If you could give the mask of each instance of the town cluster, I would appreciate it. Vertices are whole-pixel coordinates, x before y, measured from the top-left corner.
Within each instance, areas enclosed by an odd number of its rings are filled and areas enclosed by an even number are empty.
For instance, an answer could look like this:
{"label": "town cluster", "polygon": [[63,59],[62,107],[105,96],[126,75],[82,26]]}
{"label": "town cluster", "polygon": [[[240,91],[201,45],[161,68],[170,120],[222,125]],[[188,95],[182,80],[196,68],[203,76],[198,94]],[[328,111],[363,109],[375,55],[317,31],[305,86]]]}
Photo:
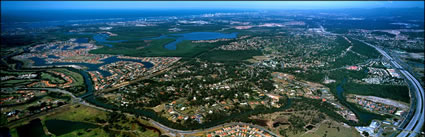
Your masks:
{"label": "town cluster", "polygon": [[217,130],[213,131],[207,134],[207,137],[217,137],[215,136],[224,137],[232,137],[236,136],[241,137],[274,137],[274,135],[272,135],[266,131],[263,130],[258,128],[247,125],[234,125],[232,126],[227,127]]}
{"label": "town cluster", "polygon": [[323,101],[321,102],[327,102],[331,104],[337,108],[338,110],[336,112],[348,120],[358,121],[357,117],[355,115],[352,111],[345,107],[330,93],[330,89],[325,86],[318,83],[316,83],[305,81],[295,80],[295,76],[288,74],[276,72],[272,73],[272,75],[274,78],[274,82],[275,80],[274,86],[277,88],[272,92],[279,93],[285,93],[289,98],[304,97],[314,99],[319,99]]}
{"label": "town cluster", "polygon": [[365,96],[354,95],[347,98],[347,101],[356,103],[357,104],[361,106],[366,110],[380,114],[388,114],[393,115],[400,116],[406,113],[409,108],[408,106],[398,102],[390,100],[377,97]]}
{"label": "town cluster", "polygon": [[266,45],[267,43],[267,41],[258,37],[254,37],[252,38],[246,39],[235,41],[237,42],[232,42],[227,45],[223,45],[219,47],[219,49],[226,50],[257,50]]}
{"label": "town cluster", "polygon": [[46,72],[48,72],[53,74],[59,77],[65,81],[66,82],[60,83],[52,83],[51,81],[45,80],[37,81],[27,85],[27,87],[52,87],[65,88],[69,87],[73,84],[75,80],[72,77],[61,72],[59,72],[52,70],[50,70]]}
{"label": "town cluster", "polygon": [[[178,57],[138,57],[118,56],[117,59],[130,59],[140,61],[141,62],[128,61],[120,61],[104,65],[99,67],[99,69],[111,73],[108,77],[103,75],[98,71],[88,71],[91,76],[96,90],[101,90],[110,87],[114,87],[119,86],[125,84],[130,80],[134,80],[141,77],[141,76],[148,75],[168,67],[182,58]],[[142,62],[153,64],[148,68]]]}
{"label": "town cluster", "polygon": [[[75,63],[79,65],[78,63],[84,63],[89,64],[86,66],[80,66],[77,68],[86,68],[90,69],[89,73],[95,86],[96,91],[111,87],[119,86],[127,83],[127,81],[136,79],[141,76],[154,73],[167,67],[180,60],[180,57],[140,57],[116,56],[117,59],[110,59],[115,55],[97,54],[90,54],[89,51],[97,48],[97,46],[91,43],[79,43],[75,38],[67,41],[58,41],[45,44],[41,44],[30,48],[31,52],[16,56],[14,58],[31,64],[44,65],[48,65],[54,63]],[[48,81],[34,82],[27,87],[32,87],[36,85],[42,84],[42,87],[60,87],[65,88],[72,84],[73,79],[70,77],[58,72],[51,72],[63,77],[67,82],[62,84],[51,83]],[[42,60],[42,61],[34,59],[34,56]],[[7,79],[10,77],[6,77],[2,79]],[[98,68],[90,68],[93,66]],[[97,65],[90,65],[91,64],[99,64]],[[150,64],[153,66],[147,65],[145,64]],[[97,67],[98,65],[102,66]]]}
{"label": "town cluster", "polygon": [[[10,94],[5,97],[6,98],[1,97],[1,105],[2,107],[0,109],[3,114],[7,117],[7,121],[13,121],[28,117],[38,113],[44,112],[54,108],[56,108],[65,104],[66,104],[66,99],[57,99],[49,97],[46,97],[47,92],[44,90],[19,90],[10,95]],[[22,105],[19,107],[3,107],[9,105]],[[36,101],[35,100],[39,98],[41,99]]]}
{"label": "town cluster", "polygon": [[33,99],[37,96],[43,95],[47,92],[43,90],[42,91],[34,90],[19,90],[13,93],[16,93],[14,94],[5,94],[0,100],[1,100],[0,105],[16,104],[23,103],[24,103]]}

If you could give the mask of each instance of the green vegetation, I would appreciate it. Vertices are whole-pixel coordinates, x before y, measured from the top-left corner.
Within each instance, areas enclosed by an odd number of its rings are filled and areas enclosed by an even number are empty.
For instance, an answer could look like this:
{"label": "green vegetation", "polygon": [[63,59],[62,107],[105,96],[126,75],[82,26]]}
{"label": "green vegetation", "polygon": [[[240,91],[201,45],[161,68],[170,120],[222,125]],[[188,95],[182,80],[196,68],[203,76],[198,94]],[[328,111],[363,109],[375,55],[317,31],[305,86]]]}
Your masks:
{"label": "green vegetation", "polygon": [[71,132],[75,130],[83,129],[96,128],[97,126],[93,124],[83,122],[79,122],[62,120],[47,120],[46,119],[45,124],[49,131],[50,132],[58,136]]}
{"label": "green vegetation", "polygon": [[327,28],[327,31],[334,33],[341,34],[345,34],[349,32],[349,29],[343,28],[336,28],[331,27]]}
{"label": "green vegetation", "polygon": [[424,38],[424,32],[401,32],[401,34],[406,35],[411,39],[416,38]]}
{"label": "green vegetation", "polygon": [[175,41],[175,39],[157,39],[159,40],[143,41],[130,41],[118,43],[108,43],[114,45],[113,47],[109,47],[105,46],[99,49],[93,50],[89,53],[98,54],[112,54],[116,55],[137,56],[154,56],[177,57],[193,57],[199,54],[217,46],[223,44],[223,42],[209,43],[193,43],[190,41],[183,41],[177,44],[176,50],[169,50],[163,47],[169,43]]}
{"label": "green vegetation", "polygon": [[330,88],[331,92],[336,96],[338,101],[339,101],[345,106],[355,113],[359,120],[359,122],[358,123],[354,123],[354,125],[359,125],[364,126],[369,125],[372,120],[374,119],[378,119],[382,120],[386,118],[388,116],[384,116],[373,113],[363,109],[363,108],[358,107],[354,104],[346,101],[344,94],[351,94],[347,91],[351,90],[344,87],[345,85],[349,85],[349,83],[345,83],[343,87],[342,87],[344,91],[342,94],[343,95],[337,94],[337,86],[342,83],[332,83],[330,84],[325,85]]}
{"label": "green vegetation", "polygon": [[322,123],[321,123],[317,129],[318,130],[314,130],[314,132],[309,132],[304,134],[304,132],[302,133],[304,136],[313,137],[323,137],[327,136],[328,137],[335,137],[342,136],[342,133],[344,137],[361,137],[358,131],[353,127],[347,127],[345,126],[341,123],[333,121],[327,121]]}
{"label": "green vegetation", "polygon": [[47,136],[44,132],[42,124],[40,119],[37,118],[37,119],[30,121],[30,123],[22,126],[17,127],[17,131],[19,136],[22,137],[47,137]]}
{"label": "green vegetation", "polygon": [[109,136],[109,134],[101,128],[91,128],[87,129],[81,129],[75,130],[71,132],[64,134],[61,135],[61,137],[77,137],[75,136],[82,137],[92,137],[103,136],[101,137]]}
{"label": "green vegetation", "polygon": [[16,128],[12,128],[11,130],[10,128],[10,133],[12,137],[19,137],[18,133]]}
{"label": "green vegetation", "polygon": [[85,93],[86,89],[86,85],[85,85],[83,76],[78,72],[78,70],[70,68],[60,68],[56,69],[52,69],[57,72],[63,73],[67,76],[70,76],[73,80],[73,82],[69,87],[65,88],[66,90],[75,94],[80,95],[84,93]]}
{"label": "green vegetation", "polygon": [[6,114],[2,113],[0,113],[0,125],[6,125],[8,123]]}
{"label": "green vegetation", "polygon": [[53,41],[64,40],[68,40],[72,38],[89,38],[87,39],[91,40],[93,36],[92,34],[85,34],[71,33],[55,32],[51,32],[47,35],[46,40],[49,41]]}
{"label": "green vegetation", "polygon": [[359,41],[351,39],[352,43],[353,43],[353,47],[352,49],[353,51],[365,56],[367,56],[369,58],[376,58],[380,56],[379,52],[374,48],[363,43]]}
{"label": "green vegetation", "polygon": [[0,47],[5,48],[15,47],[31,45],[35,43],[39,42],[39,41],[44,39],[44,37],[35,35],[2,35],[0,39],[1,39],[2,43],[1,41]]}
{"label": "green vegetation", "polygon": [[[57,113],[53,113],[52,115],[45,115],[40,117],[44,126],[46,126],[49,132],[53,133],[57,135],[73,137],[74,136],[108,136],[108,133],[100,127],[96,126],[97,120],[95,119],[106,119],[107,112],[99,110],[85,106],[79,105],[75,105],[71,106],[67,106],[67,108]],[[73,127],[69,127],[75,130],[62,129],[52,126],[51,120],[60,122],[52,124],[56,126],[61,126],[59,125],[55,125],[61,123],[63,120],[67,123],[72,122]],[[86,129],[78,128],[78,125],[89,126],[91,129]],[[64,124],[65,128],[68,128],[69,124]]]}
{"label": "green vegetation", "polygon": [[329,78],[333,79],[337,81],[343,81],[345,77],[346,78],[357,80],[360,80],[367,77],[368,73],[364,71],[354,71],[350,70],[340,69],[341,70],[336,70],[331,72],[331,73],[328,74]]}
{"label": "green vegetation", "polygon": [[[339,122],[351,125],[367,125],[371,119],[385,117],[367,112],[361,107],[345,101],[345,94],[373,95],[406,102],[410,100],[407,86],[394,86],[403,82],[399,78],[382,82],[395,85],[378,85],[360,84],[361,79],[372,76],[381,76],[376,74],[369,75],[363,70],[368,67],[385,67],[378,61],[380,56],[376,50],[356,40],[351,39],[353,47],[347,51],[351,44],[343,36],[363,39],[367,32],[358,30],[387,30],[405,28],[406,24],[393,24],[391,20],[366,16],[356,19],[348,16],[343,18],[312,17],[304,16],[302,12],[297,12],[297,17],[284,16],[285,20],[278,19],[280,13],[267,15],[260,11],[261,16],[257,16],[253,13],[208,17],[191,16],[153,19],[117,22],[113,20],[104,23],[72,25],[61,25],[44,29],[37,29],[37,34],[30,29],[19,29],[19,34],[7,32],[0,47],[10,47],[24,45],[29,46],[50,41],[65,41],[71,38],[88,38],[93,42],[93,36],[99,33],[109,32],[115,34],[106,39],[111,40],[126,40],[122,42],[100,42],[96,45],[109,44],[113,47],[104,46],[89,52],[95,54],[106,54],[145,57],[183,57],[179,64],[168,69],[163,73],[147,74],[148,79],[133,77],[139,80],[122,83],[124,80],[114,81],[123,84],[120,88],[108,90],[103,93],[89,93],[82,95],[87,90],[92,91],[90,80],[88,74],[73,68],[26,69],[34,72],[10,72],[1,70],[1,76],[16,76],[28,73],[37,73],[37,77],[31,79],[13,78],[3,81],[0,85],[8,87],[19,87],[42,80],[61,86],[51,88],[63,88],[69,77],[73,80],[65,89],[93,104],[114,112],[108,112],[82,105],[70,104],[70,97],[56,92],[37,94],[35,99],[11,107],[19,107],[41,115],[36,126],[12,127],[12,134],[24,134],[30,129],[26,136],[45,136],[47,129],[56,136],[157,136],[157,130],[140,117],[152,119],[172,128],[181,129],[202,129],[233,121],[240,121],[266,125],[274,121],[263,114],[276,113],[286,115],[288,119],[282,119],[281,128],[289,126],[290,131],[309,136],[305,129],[316,131],[315,127],[329,117]],[[183,41],[176,45],[176,50],[168,50],[163,46],[176,40],[171,34],[176,33],[201,32],[238,32],[238,36],[244,36],[234,40],[209,43],[194,43],[190,41]],[[337,101],[356,114],[361,122],[348,121],[338,114],[339,109],[327,101],[300,97],[288,99],[284,94],[295,92],[300,96],[309,96],[309,90],[322,87],[318,82],[330,89]],[[423,37],[423,33],[406,33],[402,32],[402,36],[408,35],[408,40],[372,40],[377,45],[399,49],[418,50],[417,45],[424,43],[422,39],[414,39]],[[341,129],[331,131],[330,124],[327,128],[323,126],[318,127],[322,136],[337,136]],[[295,79],[286,75],[282,80],[272,79],[271,72],[283,72],[295,75]],[[54,110],[38,111],[57,100],[60,107]],[[362,66],[362,71],[352,71],[344,68],[350,65]],[[394,38],[394,34],[376,31],[371,34]],[[285,27],[261,27],[266,23],[282,23]],[[322,25],[326,31],[339,33],[342,35],[334,35],[314,30]],[[11,70],[17,62],[9,59],[2,59]],[[143,38],[163,36],[168,35],[167,39],[141,40]],[[92,59],[97,57],[74,56],[65,59]],[[11,50],[1,54],[23,53],[23,49]],[[201,124],[190,117],[194,115],[202,115]],[[238,30],[236,26],[252,25],[256,27]],[[285,96],[279,100],[276,107],[276,99],[269,94]],[[239,49],[236,51],[214,49],[222,45],[227,45],[222,49]],[[323,80],[328,77],[336,82],[324,84]],[[422,25],[410,25],[413,22],[407,22],[411,29],[416,29]],[[184,23],[184,21],[206,21],[209,23]],[[36,51],[37,56],[51,51]],[[23,60],[24,68],[28,65],[29,60]],[[58,76],[55,72],[64,73],[64,77]],[[322,95],[319,90],[312,95]],[[112,28],[108,30],[100,28],[107,26]],[[353,11],[344,11],[349,16]],[[285,136],[288,131],[280,130]],[[173,27],[179,32],[171,32]],[[178,111],[177,115],[169,109]],[[255,59],[250,59],[254,56],[261,56]],[[33,84],[40,87],[45,84]],[[183,120],[187,115],[191,119]],[[256,119],[249,119],[253,114]],[[398,15],[397,19],[404,19]],[[423,60],[409,60],[418,62]],[[316,83],[307,83],[303,80]],[[127,105],[122,105],[125,100]],[[1,117],[5,117],[2,112]],[[29,55],[22,58],[33,56]]]}
{"label": "green vegetation", "polygon": [[2,81],[0,85],[3,87],[23,87],[34,82],[37,82],[41,80],[45,80],[51,82],[49,83],[57,84],[61,84],[66,83],[65,79],[60,76],[53,73],[50,71],[58,72],[62,73],[72,78],[72,84],[67,88],[66,89],[71,92],[76,93],[81,93],[85,91],[85,85],[83,76],[76,70],[69,68],[56,68],[52,69],[35,69],[32,71],[9,71],[1,70],[1,75],[4,76],[11,76],[9,75],[17,76],[25,74],[37,74],[38,76],[32,79],[13,79]]}
{"label": "green vegetation", "polygon": [[71,95],[70,97],[69,95],[57,92],[49,92],[46,94],[50,97],[59,99],[63,99],[69,101],[71,99]]}
{"label": "green vegetation", "polygon": [[331,104],[326,102],[322,102],[321,100],[311,99],[303,97],[299,98],[301,99],[295,99],[294,102],[295,102],[293,107],[297,109],[306,110],[316,110],[321,112],[325,114],[335,120],[339,122],[343,122],[348,124],[351,125],[356,125],[358,124],[353,121],[349,121],[342,117],[340,114],[336,113],[336,108],[332,105]]}
{"label": "green vegetation", "polygon": [[361,71],[353,71],[342,69],[337,69],[330,72],[325,72],[325,70],[314,71],[312,70],[307,70],[306,72],[300,73],[294,73],[295,69],[296,70],[298,69],[290,68],[286,68],[282,70],[281,71],[281,72],[288,73],[295,75],[297,79],[300,79],[318,83],[322,83],[325,77],[326,76],[327,76],[331,79],[338,81],[342,81],[343,79],[347,77],[351,79],[361,80],[362,79],[367,77],[367,72]]}
{"label": "green vegetation", "polygon": [[1,87],[21,87],[36,81],[37,80],[32,80],[25,79],[21,80],[11,80],[1,81]]}
{"label": "green vegetation", "polygon": [[122,108],[99,102],[104,98],[95,98],[92,95],[87,101],[96,105],[102,107],[118,111],[132,113],[138,116],[145,116],[150,118],[160,123],[172,128],[184,130],[203,129],[207,128],[221,124],[231,121],[240,121],[249,120],[249,116],[253,115],[271,113],[281,111],[286,109],[291,106],[291,101],[286,99],[285,105],[279,108],[268,108],[264,106],[258,106],[253,109],[251,108],[246,108],[240,107],[236,110],[240,113],[235,113],[230,115],[223,113],[217,113],[206,116],[206,123],[200,124],[194,120],[190,119],[183,124],[179,124],[171,121],[166,118],[161,116],[152,109],[140,109],[126,108]]}
{"label": "green vegetation", "polygon": [[117,34],[117,36],[113,36],[108,38],[108,40],[128,40],[130,41],[139,40],[142,38],[151,37],[155,37],[165,34],[163,33],[168,33],[168,27],[159,26],[139,27],[131,27],[127,26],[123,27],[118,26],[113,28],[109,31],[112,33]]}
{"label": "green vegetation", "polygon": [[43,125],[45,125],[49,131],[57,136],[71,137],[76,136],[84,136],[88,137],[95,136],[140,136],[153,137],[158,136],[158,132],[153,126],[152,128],[148,122],[133,116],[124,115],[124,114],[116,112],[108,112],[81,105],[73,105],[60,112],[49,115],[45,115],[40,117],[42,120]]}
{"label": "green vegetation", "polygon": [[423,65],[424,61],[424,58],[406,58],[406,60],[418,63],[422,63]]}
{"label": "green vegetation", "polygon": [[[105,46],[99,49],[89,51],[91,52],[89,53],[98,54],[112,54],[117,55],[136,56],[146,56],[145,53],[150,53],[153,48],[154,52],[156,49],[163,50],[167,50],[162,46],[173,41],[175,40],[173,39],[163,39],[159,40],[152,40],[151,42],[137,41],[130,41],[118,43],[107,43],[113,45],[112,47]],[[150,50],[147,49],[152,49]]]}
{"label": "green vegetation", "polygon": [[251,58],[254,56],[258,56],[262,55],[261,51],[257,50],[240,50],[236,51],[226,50],[215,50],[208,52],[200,57],[205,60],[207,60],[213,62],[228,62],[226,63],[233,62],[238,62],[246,60]]}
{"label": "green vegetation", "polygon": [[[127,41],[116,43],[107,43],[113,45],[112,47],[105,46],[106,48],[113,49],[126,50],[133,51],[137,49],[141,49],[146,47],[149,43],[148,43],[143,40],[137,40],[133,41]],[[166,43],[173,41],[172,40],[172,39],[166,39],[168,40],[160,41]]]}
{"label": "green vegetation", "polygon": [[102,111],[85,106],[77,105],[76,105],[69,107],[69,109],[65,112],[67,113],[60,113],[46,117],[42,117],[43,120],[55,119],[73,121],[88,122],[92,123],[96,122],[96,120],[97,118],[102,119],[106,119],[107,112]]}
{"label": "green vegetation", "polygon": [[56,84],[60,84],[65,83],[65,79],[64,81],[61,77],[55,76],[49,73],[43,72],[41,72],[41,79],[46,80],[52,83]]}
{"label": "green vegetation", "polygon": [[374,31],[370,33],[376,35],[381,36],[385,36],[393,38],[397,35],[386,32],[378,31]]}
{"label": "green vegetation", "polygon": [[17,47],[26,46],[37,45],[35,44],[45,43],[51,41],[65,40],[69,40],[71,38],[90,38],[93,36],[89,34],[83,34],[85,35],[79,34],[65,33],[63,32],[67,30],[64,30],[60,31],[50,31],[41,35],[5,35],[1,37],[1,41],[0,47],[5,48]]}
{"label": "green vegetation", "polygon": [[352,45],[344,38],[340,36],[338,37],[337,37],[335,41],[336,43],[337,44],[328,45],[333,47],[332,48],[328,50],[325,50],[320,53],[320,55],[327,56],[339,55],[344,51]]}
{"label": "green vegetation", "polygon": [[32,71],[12,71],[0,70],[0,74],[1,76],[12,75],[17,76],[27,74],[31,74],[36,72]]}
{"label": "green vegetation", "polygon": [[142,53],[142,55],[147,56],[171,56],[188,57],[192,57],[213,47],[213,44],[209,44],[193,43],[190,41],[184,41],[176,45],[176,50],[169,50],[163,47],[170,42],[175,41],[172,39],[165,39],[169,42],[164,42],[160,43],[153,41],[152,40],[151,46],[146,47]]}
{"label": "green vegetation", "polygon": [[347,91],[344,93],[349,94],[356,94],[361,95],[376,96],[396,100],[408,103],[410,102],[409,91],[408,87],[407,86],[389,85],[377,85],[363,84],[353,83],[349,82],[351,83],[347,83],[342,87]]}
{"label": "green vegetation", "polygon": [[73,80],[75,80],[72,86],[75,86],[84,85],[84,79],[82,75],[78,73],[78,71],[76,70],[64,68],[60,68],[58,69],[54,69],[54,71],[58,72],[63,73],[67,76],[69,76],[73,78]]}

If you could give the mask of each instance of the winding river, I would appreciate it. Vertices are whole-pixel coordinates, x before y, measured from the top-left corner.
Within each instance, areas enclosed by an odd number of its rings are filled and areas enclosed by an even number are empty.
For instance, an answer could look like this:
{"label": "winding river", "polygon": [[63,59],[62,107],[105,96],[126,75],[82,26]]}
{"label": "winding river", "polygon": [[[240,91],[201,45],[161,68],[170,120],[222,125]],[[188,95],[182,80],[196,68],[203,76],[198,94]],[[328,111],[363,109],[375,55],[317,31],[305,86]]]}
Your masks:
{"label": "winding river", "polygon": [[[63,63],[59,63],[50,65],[79,65],[87,66],[89,69],[87,70],[78,69],[67,67],[69,69],[79,72],[83,76],[85,85],[87,90],[85,94],[78,96],[87,102],[96,106],[112,110],[131,113],[137,116],[144,116],[162,124],[169,126],[173,128],[182,129],[195,129],[206,128],[216,126],[224,123],[237,117],[250,115],[254,113],[259,113],[254,111],[249,111],[233,115],[226,117],[221,120],[204,123],[196,127],[188,127],[176,126],[169,120],[156,114],[156,112],[151,109],[144,109],[122,108],[118,107],[114,105],[107,104],[101,101],[96,99],[94,87],[90,76],[87,71],[91,71],[90,68],[96,68],[86,64],[70,63],[61,64]],[[173,34],[174,37],[177,37],[177,40],[169,44],[165,48],[172,50],[176,44],[184,40],[207,40],[223,38],[235,38],[237,33],[226,34],[211,32],[193,32],[195,33],[177,34]],[[275,108],[271,110],[267,110],[273,112],[285,110],[291,106],[291,101],[289,98],[287,104],[279,108]],[[101,43],[108,42],[112,42],[105,39],[105,37],[109,37],[106,35],[96,35],[94,39],[99,41]],[[28,69],[26,68],[22,68],[22,62],[18,61],[12,59],[12,62],[16,63],[15,68],[17,70]],[[36,67],[37,66],[49,65],[44,62],[41,60],[35,59]],[[17,55],[22,54],[30,51],[26,50],[18,54],[14,54],[13,56]],[[152,65],[148,63],[143,63],[148,67]],[[110,60],[117,61],[117,59],[112,57]],[[7,57],[7,61],[11,59],[10,57]],[[159,39],[167,36],[160,36]],[[121,41],[112,41],[115,42],[123,42]]]}
{"label": "winding river", "polygon": [[358,118],[360,122],[365,123],[369,123],[371,120],[376,119],[381,119],[382,116],[368,112],[362,111],[357,108],[357,107],[350,103],[346,101],[346,97],[344,95],[344,91],[343,86],[346,84],[347,80],[345,77],[342,82],[338,85],[337,85],[336,89],[337,93],[337,97],[340,101],[342,103],[346,106],[352,111],[355,113]]}

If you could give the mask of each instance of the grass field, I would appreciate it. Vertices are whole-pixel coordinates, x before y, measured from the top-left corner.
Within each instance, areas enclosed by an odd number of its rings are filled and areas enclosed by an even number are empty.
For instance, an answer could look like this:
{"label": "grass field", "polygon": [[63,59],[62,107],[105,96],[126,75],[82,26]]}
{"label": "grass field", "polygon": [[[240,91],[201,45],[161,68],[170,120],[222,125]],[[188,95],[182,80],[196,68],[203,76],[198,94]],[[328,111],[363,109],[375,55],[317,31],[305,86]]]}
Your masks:
{"label": "grass field", "polygon": [[92,107],[89,107],[81,105],[72,105],[65,111],[59,113],[55,113],[47,116],[42,116],[41,118],[44,124],[45,120],[54,119],[64,120],[75,121],[80,121],[84,122],[95,123],[96,121],[95,119],[97,118],[102,119],[106,119],[107,112],[91,108]]}
{"label": "grass field", "polygon": [[0,74],[3,76],[4,75],[15,75],[15,76],[27,74],[35,73],[36,72],[30,71],[24,71],[26,72],[22,71],[12,71],[0,70]]}
{"label": "grass field", "polygon": [[75,136],[84,137],[89,137],[100,136],[104,137],[105,136],[109,136],[109,134],[102,129],[100,128],[95,128],[93,129],[82,129],[76,130],[66,134],[61,135],[60,137],[77,137]]}
{"label": "grass field", "polygon": [[11,80],[1,81],[1,87],[21,87],[36,81],[37,80],[28,79],[30,80],[26,79],[21,79],[23,80]]}
{"label": "grass field", "polygon": [[[99,123],[99,121],[108,121],[110,117],[108,112],[82,105],[70,105],[69,108],[61,110],[60,112],[57,112],[46,115],[40,117],[44,126],[46,126],[46,122],[50,120],[64,120],[68,122],[73,122],[78,123],[72,127],[76,130],[60,135],[62,137],[84,136],[88,137],[93,136],[108,136],[112,134],[120,136],[127,135],[131,132],[135,130],[135,133],[131,133],[137,136],[152,137],[158,136],[158,133],[156,133],[152,130],[140,131],[136,131],[139,129],[139,125],[135,122],[139,122],[146,125],[151,126],[147,121],[129,115],[124,117],[128,120],[121,120],[118,122],[108,123],[110,122],[103,123]],[[96,125],[99,127],[91,128],[78,128],[79,123]],[[111,126],[108,128],[113,128],[113,129],[105,130],[104,126],[109,125]],[[124,129],[116,129],[114,128],[118,125]],[[48,131],[52,130],[51,126]]]}
{"label": "grass field", "polygon": [[[80,105],[72,105],[67,109],[60,112],[54,113],[50,115],[45,115],[40,117],[42,120],[43,125],[46,125],[46,121],[49,120],[62,120],[78,122],[92,123],[96,123],[96,118],[102,119],[106,119],[107,112],[91,108],[86,106]],[[83,129],[79,129],[60,136],[108,136],[108,133],[103,130],[103,129],[99,127],[97,128],[92,128],[91,130]]]}
{"label": "grass field", "polygon": [[51,83],[58,84],[66,83],[64,82],[66,81],[61,78],[57,76],[52,75],[52,74],[44,72],[41,72],[41,79],[46,80],[47,80]]}
{"label": "grass field", "polygon": [[334,121],[325,121],[327,122],[323,122],[318,128],[312,132],[303,133],[295,135],[291,135],[289,136],[304,137],[325,137],[323,136],[330,137],[342,137],[340,136],[349,137],[361,137],[360,133],[355,130],[354,127],[346,127],[341,124],[343,123],[338,123]]}
{"label": "grass field", "polygon": [[67,69],[63,68],[60,68],[56,69],[52,69],[57,72],[64,73],[65,75],[70,76],[75,80],[73,84],[70,86],[79,86],[84,85],[84,80],[83,76],[80,76],[82,75],[76,72],[72,71],[71,71]]}
{"label": "grass field", "polygon": [[[45,121],[45,125],[49,131],[49,132],[59,136],[62,135],[72,132],[76,130],[80,130],[82,129],[87,132],[92,131],[90,130],[98,127],[98,126],[94,124],[84,122],[80,122],[64,120],[50,119],[52,120],[47,120]],[[79,132],[79,134],[84,134],[80,132]]]}

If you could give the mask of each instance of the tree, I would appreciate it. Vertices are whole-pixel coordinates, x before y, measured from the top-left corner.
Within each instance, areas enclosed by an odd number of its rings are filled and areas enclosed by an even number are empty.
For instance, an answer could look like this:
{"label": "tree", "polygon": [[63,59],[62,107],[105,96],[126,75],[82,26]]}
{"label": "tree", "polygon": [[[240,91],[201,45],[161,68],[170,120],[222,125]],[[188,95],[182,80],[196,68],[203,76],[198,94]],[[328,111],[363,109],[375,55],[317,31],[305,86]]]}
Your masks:
{"label": "tree", "polygon": [[369,133],[365,131],[363,131],[362,134],[367,137],[369,136]]}

